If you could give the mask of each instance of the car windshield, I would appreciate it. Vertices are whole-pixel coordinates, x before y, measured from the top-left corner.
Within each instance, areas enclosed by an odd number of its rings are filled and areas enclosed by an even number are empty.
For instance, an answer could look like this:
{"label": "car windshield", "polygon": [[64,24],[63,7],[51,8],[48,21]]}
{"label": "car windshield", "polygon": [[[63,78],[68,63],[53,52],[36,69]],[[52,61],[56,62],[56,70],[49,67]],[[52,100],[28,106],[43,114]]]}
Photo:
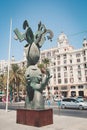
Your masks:
{"label": "car windshield", "polygon": [[85,102],[83,100],[79,100],[79,102]]}
{"label": "car windshield", "polygon": [[80,96],[76,98],[77,100],[83,102],[84,101],[83,97],[80,97]]}

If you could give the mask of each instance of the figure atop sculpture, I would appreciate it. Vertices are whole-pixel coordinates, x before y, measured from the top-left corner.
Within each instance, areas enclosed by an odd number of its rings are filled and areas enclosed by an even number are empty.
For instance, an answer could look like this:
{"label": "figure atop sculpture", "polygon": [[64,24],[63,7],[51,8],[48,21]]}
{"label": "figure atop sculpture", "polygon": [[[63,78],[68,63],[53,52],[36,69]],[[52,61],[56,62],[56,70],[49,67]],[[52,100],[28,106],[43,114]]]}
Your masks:
{"label": "figure atop sculpture", "polygon": [[27,20],[25,20],[23,24],[23,28],[25,31],[23,34],[16,28],[14,31],[17,37],[17,40],[18,38],[21,43],[24,39],[25,41],[26,39],[27,43],[24,47],[25,47],[25,52],[27,60],[28,67],[30,65],[34,65],[39,61],[40,53],[40,49],[45,41],[46,39],[46,34],[48,34],[50,35],[47,35],[47,39],[50,40],[52,40],[53,36],[53,32],[51,30],[47,29],[46,29],[45,25],[40,22],[39,21],[38,28],[35,34],[33,32],[31,28],[30,28]]}
{"label": "figure atop sculpture", "polygon": [[44,109],[44,99],[42,95],[43,90],[45,89],[48,84],[49,81],[52,76],[51,76],[49,71],[46,67],[46,72],[44,76],[43,75],[41,71],[37,66],[37,62],[39,61],[40,55],[40,49],[45,41],[46,39],[46,34],[50,34],[47,37],[48,40],[52,40],[53,36],[53,32],[51,30],[47,29],[46,29],[45,25],[40,22],[39,21],[38,28],[38,29],[34,35],[33,32],[31,28],[30,28],[28,23],[26,19],[23,24],[23,28],[25,31],[26,32],[22,34],[17,28],[14,31],[14,32],[21,43],[24,39],[25,41],[26,39],[27,43],[24,47],[25,48],[25,52],[27,60],[27,68],[25,73],[26,83],[26,88],[27,94],[25,102],[25,107],[28,109]]}

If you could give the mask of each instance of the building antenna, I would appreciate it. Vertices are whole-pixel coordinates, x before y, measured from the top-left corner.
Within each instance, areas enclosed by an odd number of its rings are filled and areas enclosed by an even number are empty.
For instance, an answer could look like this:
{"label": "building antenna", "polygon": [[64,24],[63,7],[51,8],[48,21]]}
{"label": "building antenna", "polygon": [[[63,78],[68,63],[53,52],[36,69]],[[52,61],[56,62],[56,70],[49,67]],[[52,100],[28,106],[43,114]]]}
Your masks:
{"label": "building antenna", "polygon": [[72,36],[79,35],[82,33],[87,33],[87,30],[86,30],[76,33],[68,35],[68,36]]}

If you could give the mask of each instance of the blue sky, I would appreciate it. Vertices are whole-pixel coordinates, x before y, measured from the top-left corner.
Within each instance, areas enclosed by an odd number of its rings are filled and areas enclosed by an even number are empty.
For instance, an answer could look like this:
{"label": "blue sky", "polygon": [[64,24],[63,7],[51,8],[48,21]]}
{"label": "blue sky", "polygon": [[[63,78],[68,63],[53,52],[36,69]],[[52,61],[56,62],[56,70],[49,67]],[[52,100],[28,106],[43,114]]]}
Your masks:
{"label": "blue sky", "polygon": [[[87,0],[0,0],[0,47],[0,60],[7,60],[8,58],[8,48],[9,42],[10,24],[10,20],[12,17],[12,41],[11,52],[11,56],[15,56],[15,59],[18,60],[22,60],[23,58],[23,49],[26,42],[26,41],[22,43],[13,39],[14,35],[13,30],[17,27],[21,32],[25,32],[24,31],[22,27],[24,21],[26,18],[29,22],[29,24],[35,34],[39,21],[43,21],[41,22],[46,25],[47,28],[52,30],[54,34],[54,37],[52,42],[46,41],[43,46],[42,49],[46,49],[55,46],[57,46],[57,39],[59,34],[63,31],[68,37],[70,44],[74,46],[76,49],[82,47],[82,44],[84,36],[87,37]],[[78,34],[78,35],[76,34],[77,32]],[[79,33],[82,32],[84,33]]]}

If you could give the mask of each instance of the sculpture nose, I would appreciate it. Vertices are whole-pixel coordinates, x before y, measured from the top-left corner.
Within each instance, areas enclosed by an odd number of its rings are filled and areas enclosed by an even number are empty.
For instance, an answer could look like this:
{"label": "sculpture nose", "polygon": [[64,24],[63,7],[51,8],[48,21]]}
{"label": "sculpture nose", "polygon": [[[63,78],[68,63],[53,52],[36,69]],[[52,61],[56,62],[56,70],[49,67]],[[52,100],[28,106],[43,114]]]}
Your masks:
{"label": "sculpture nose", "polygon": [[38,77],[38,80],[41,81],[42,81],[42,77],[41,73]]}

